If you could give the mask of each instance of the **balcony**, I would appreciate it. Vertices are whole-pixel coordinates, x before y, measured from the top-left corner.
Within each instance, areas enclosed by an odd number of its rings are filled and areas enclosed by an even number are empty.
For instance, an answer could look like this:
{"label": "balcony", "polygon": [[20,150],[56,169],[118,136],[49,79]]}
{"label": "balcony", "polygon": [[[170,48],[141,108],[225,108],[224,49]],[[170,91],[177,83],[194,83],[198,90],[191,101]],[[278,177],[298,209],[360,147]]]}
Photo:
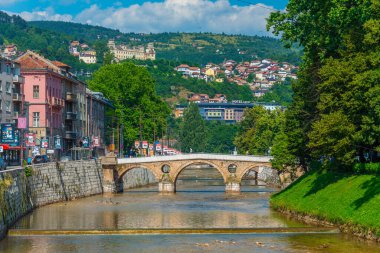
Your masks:
{"label": "balcony", "polygon": [[64,119],[69,120],[76,120],[77,116],[77,113],[71,112],[66,112],[66,118]]}
{"label": "balcony", "polygon": [[53,107],[57,107],[61,108],[64,107],[64,100],[62,99],[57,98],[53,97],[50,98],[50,103]]}
{"label": "balcony", "polygon": [[13,93],[12,98],[13,101],[18,102],[22,102],[22,95],[18,93]]}
{"label": "balcony", "polygon": [[65,139],[69,139],[73,140],[77,138],[77,133],[73,131],[66,131],[64,137]]}
{"label": "balcony", "polygon": [[66,101],[71,102],[75,102],[76,100],[76,95],[71,92],[67,92],[66,95]]}
{"label": "balcony", "polygon": [[14,75],[13,78],[13,83],[20,83],[20,84],[25,82],[25,81],[24,77],[23,77],[19,75]]}

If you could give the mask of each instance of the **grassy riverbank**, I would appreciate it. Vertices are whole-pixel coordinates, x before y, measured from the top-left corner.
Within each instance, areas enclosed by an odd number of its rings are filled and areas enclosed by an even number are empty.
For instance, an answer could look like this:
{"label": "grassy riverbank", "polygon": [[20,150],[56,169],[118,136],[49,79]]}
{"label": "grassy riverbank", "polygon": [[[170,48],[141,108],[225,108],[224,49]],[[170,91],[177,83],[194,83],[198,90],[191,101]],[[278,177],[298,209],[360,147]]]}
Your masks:
{"label": "grassy riverbank", "polygon": [[322,171],[315,171],[305,175],[284,190],[272,196],[271,201],[271,206],[276,209],[289,211],[316,217],[316,218],[334,223],[338,225],[348,225],[355,229],[360,228],[366,232],[371,231],[380,238],[380,176],[372,175],[359,175]]}

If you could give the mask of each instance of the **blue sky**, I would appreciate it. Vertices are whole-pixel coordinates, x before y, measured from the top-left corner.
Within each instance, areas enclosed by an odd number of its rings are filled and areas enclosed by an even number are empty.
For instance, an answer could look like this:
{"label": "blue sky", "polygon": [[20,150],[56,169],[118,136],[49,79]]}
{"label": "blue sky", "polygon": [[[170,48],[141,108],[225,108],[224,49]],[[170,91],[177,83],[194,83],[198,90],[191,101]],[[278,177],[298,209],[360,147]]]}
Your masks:
{"label": "blue sky", "polygon": [[265,19],[272,10],[269,8],[284,9],[288,0],[169,0],[118,0],[120,1],[83,0],[0,0],[0,9],[12,13],[20,14],[25,20],[59,20],[93,24],[118,29],[124,32],[174,32],[178,31],[185,32],[223,32],[233,34],[249,34],[268,35],[265,29]]}

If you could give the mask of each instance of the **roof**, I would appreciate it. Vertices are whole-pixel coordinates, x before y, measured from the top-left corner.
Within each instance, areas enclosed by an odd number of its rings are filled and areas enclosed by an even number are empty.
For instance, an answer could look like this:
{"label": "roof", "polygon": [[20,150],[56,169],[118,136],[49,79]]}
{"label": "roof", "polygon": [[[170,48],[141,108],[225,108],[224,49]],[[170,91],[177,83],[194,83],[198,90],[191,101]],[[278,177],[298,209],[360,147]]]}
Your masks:
{"label": "roof", "polygon": [[52,63],[58,67],[71,68],[70,66],[66,64],[59,61],[52,61]]}

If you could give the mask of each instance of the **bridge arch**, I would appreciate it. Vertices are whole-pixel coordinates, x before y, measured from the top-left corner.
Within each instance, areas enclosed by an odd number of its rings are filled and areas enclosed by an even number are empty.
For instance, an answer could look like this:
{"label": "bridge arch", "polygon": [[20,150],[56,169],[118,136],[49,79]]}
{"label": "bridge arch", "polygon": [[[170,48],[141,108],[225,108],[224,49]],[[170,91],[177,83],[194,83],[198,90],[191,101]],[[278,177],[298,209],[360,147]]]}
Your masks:
{"label": "bridge arch", "polygon": [[223,178],[224,182],[228,181],[227,180],[227,174],[226,169],[223,168],[219,165],[215,163],[210,161],[200,160],[196,160],[194,161],[190,161],[183,164],[177,168],[176,169],[171,175],[173,179],[174,184],[176,184],[177,181],[179,176],[183,170],[192,165],[206,164],[216,169]]}
{"label": "bridge arch", "polygon": [[[124,165],[119,169],[118,174],[118,181],[122,180],[123,176],[129,171],[133,170],[134,169],[146,169],[153,173],[157,181],[158,181],[161,179],[162,173],[152,166],[148,166],[140,164],[134,164],[136,165],[128,166]],[[160,169],[161,171],[161,166]]]}

